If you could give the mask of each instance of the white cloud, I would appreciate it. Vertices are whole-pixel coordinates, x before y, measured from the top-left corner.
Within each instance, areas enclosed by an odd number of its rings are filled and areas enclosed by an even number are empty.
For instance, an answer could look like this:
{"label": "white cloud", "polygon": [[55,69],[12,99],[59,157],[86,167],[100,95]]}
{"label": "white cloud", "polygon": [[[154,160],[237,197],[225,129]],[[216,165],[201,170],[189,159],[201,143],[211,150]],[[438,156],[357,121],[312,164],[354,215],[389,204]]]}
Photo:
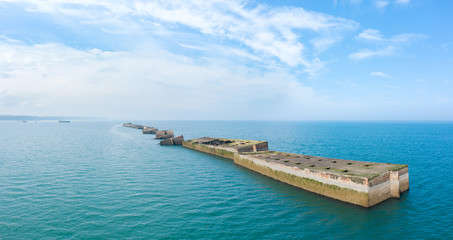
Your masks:
{"label": "white cloud", "polygon": [[209,49],[207,48],[202,46],[188,45],[190,44],[179,43],[178,45],[185,48],[196,50],[205,51]]}
{"label": "white cloud", "polygon": [[400,4],[406,4],[410,2],[410,0],[395,0],[395,3]]}
{"label": "white cloud", "polygon": [[218,0],[209,2],[185,1],[157,1],[145,3],[136,3],[137,14],[146,17],[152,17],[161,21],[170,22],[188,26],[208,35],[224,37],[241,43],[248,47],[256,54],[270,57],[274,57],[291,66],[303,65],[309,67],[310,59],[306,59],[307,48],[300,30],[314,32],[321,35],[315,42],[337,42],[341,39],[335,36],[343,30],[354,29],[358,25],[351,21],[315,12],[308,12],[301,8],[271,8],[261,5],[254,8],[245,7],[242,2]]}
{"label": "white cloud", "polygon": [[[319,51],[324,51],[334,44],[342,39],[341,33],[357,28],[358,24],[353,21],[324,14],[305,10],[301,8],[291,7],[272,8],[265,5],[252,6],[239,0],[219,0],[209,1],[183,0],[165,1],[161,0],[147,1],[120,1],[83,0],[75,2],[71,0],[30,0],[25,2],[29,11],[37,11],[81,17],[86,24],[101,24],[103,31],[114,33],[128,32],[132,29],[147,29],[151,26],[145,25],[139,21],[130,21],[137,18],[146,23],[161,24],[166,24],[166,27],[176,29],[180,26],[188,27],[210,36],[234,41],[251,54],[257,55],[259,59],[268,59],[275,58],[280,62],[292,67],[302,66],[308,69]],[[119,26],[123,29],[111,29]],[[317,51],[312,52],[311,47]]]}
{"label": "white cloud", "polygon": [[388,1],[379,0],[375,2],[375,6],[380,9],[384,9],[389,3],[389,1]]}
{"label": "white cloud", "polygon": [[348,4],[357,5],[363,2],[361,1],[363,0],[341,0],[337,1],[339,0],[334,0],[333,3],[334,6],[337,6],[339,1],[340,1],[341,4]]}
{"label": "white cloud", "polygon": [[[251,6],[240,0],[189,1],[85,0],[7,0],[11,3],[35,12],[44,12],[58,23],[59,29],[84,31],[88,29],[106,34],[100,38],[92,37],[93,42],[113,37],[114,47],[95,46],[100,49],[85,50],[94,47],[79,46],[62,40],[61,44],[39,41],[45,44],[27,44],[14,40],[0,39],[0,112],[14,114],[61,115],[88,115],[126,118],[169,119],[341,119],[362,118],[361,110],[375,112],[368,102],[353,97],[347,100],[321,95],[301,82],[303,72],[313,76],[323,71],[329,60],[324,59],[329,53],[321,54],[343,39],[348,31],[352,31],[359,26],[356,22],[294,7],[275,8],[253,2]],[[417,37],[410,34],[402,34],[387,38],[377,30],[370,30],[359,37],[366,44],[373,43],[375,48],[367,46],[349,57],[357,60],[374,57],[393,55],[399,51],[403,43],[408,43]],[[128,47],[118,47],[123,41],[130,41]],[[68,26],[66,20],[75,25]]]}
{"label": "white cloud", "polygon": [[384,40],[383,37],[383,36],[378,30],[372,29],[364,29],[358,36],[358,38],[367,40],[376,41],[380,41]]}
{"label": "white cloud", "polygon": [[417,40],[422,39],[428,38],[428,36],[423,34],[417,34],[409,33],[399,34],[395,35],[390,38],[385,38],[383,34],[378,30],[372,29],[364,29],[357,37],[358,39],[363,40],[379,42],[383,42],[389,44],[406,43]]}
{"label": "white cloud", "polygon": [[389,41],[393,43],[406,43],[417,40],[421,39],[425,39],[429,37],[428,36],[423,34],[418,34],[406,33],[404,34],[399,34],[392,37]]}
{"label": "white cloud", "polygon": [[262,61],[262,59],[261,59],[255,55],[254,55],[242,50],[234,48],[228,48],[224,50],[228,52],[224,54],[229,54],[227,53],[233,54],[237,56],[243,57],[256,61]]}
{"label": "white cloud", "polygon": [[43,44],[29,45],[0,41],[0,67],[2,75],[0,77],[0,112],[15,114],[102,116],[121,118],[177,119],[307,119],[311,114],[320,118],[329,118],[324,113],[325,108],[337,108],[336,103],[329,101],[327,97],[320,96],[311,88],[303,85],[293,76],[283,71],[268,71],[264,73],[238,63],[225,60],[213,59],[201,61],[170,53],[155,46],[149,46],[133,52],[112,52],[96,49],[80,50],[57,44]]}
{"label": "white cloud", "polygon": [[388,47],[381,49],[373,50],[367,49],[363,49],[349,55],[350,58],[354,60],[360,60],[368,58],[378,57],[382,57],[394,55],[396,52],[396,48],[393,46],[388,46]]}
{"label": "white cloud", "polygon": [[385,73],[381,72],[372,72],[371,71],[370,76],[381,77],[388,78],[392,78],[391,76]]}
{"label": "white cloud", "polygon": [[393,36],[389,38],[385,38],[383,34],[379,31],[374,29],[366,29],[358,34],[357,39],[377,44],[375,49],[362,49],[349,55],[349,57],[355,60],[360,60],[368,58],[390,56],[395,54],[405,45],[403,44],[408,44],[416,40],[428,38],[428,36],[421,34],[406,33]]}

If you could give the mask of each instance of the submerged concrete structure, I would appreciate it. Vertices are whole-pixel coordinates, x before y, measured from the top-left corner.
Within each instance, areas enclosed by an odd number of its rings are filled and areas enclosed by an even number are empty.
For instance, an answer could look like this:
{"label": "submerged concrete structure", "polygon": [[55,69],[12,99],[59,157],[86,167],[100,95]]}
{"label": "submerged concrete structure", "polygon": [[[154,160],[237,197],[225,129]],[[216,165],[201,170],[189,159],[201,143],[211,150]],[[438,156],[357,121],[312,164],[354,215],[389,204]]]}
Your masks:
{"label": "submerged concrete structure", "polygon": [[328,158],[272,151],[268,151],[268,143],[265,141],[243,140],[203,137],[182,142],[184,147],[234,160],[235,163],[267,176],[286,183],[318,194],[365,207],[370,207],[390,198],[399,198],[401,193],[409,189],[409,181],[408,166],[401,164],[378,163]]}

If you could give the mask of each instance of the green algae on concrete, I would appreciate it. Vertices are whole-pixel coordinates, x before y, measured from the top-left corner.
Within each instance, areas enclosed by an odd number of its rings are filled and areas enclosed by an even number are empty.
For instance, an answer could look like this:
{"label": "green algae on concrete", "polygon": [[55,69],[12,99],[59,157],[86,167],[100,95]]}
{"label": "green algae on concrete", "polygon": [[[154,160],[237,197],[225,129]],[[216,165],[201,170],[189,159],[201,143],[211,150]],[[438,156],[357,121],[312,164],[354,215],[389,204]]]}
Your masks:
{"label": "green algae on concrete", "polygon": [[268,144],[266,141],[248,140],[233,139],[217,138],[204,137],[201,138],[184,141],[183,146],[220,156],[223,156],[228,158],[233,159],[235,153],[242,153],[251,152],[264,151],[268,149]]}
{"label": "green algae on concrete", "polygon": [[367,207],[369,206],[368,201],[368,194],[364,192],[361,192],[346,188],[340,187],[336,185],[323,183],[310,178],[302,177],[297,176],[283,171],[278,171],[265,166],[259,165],[247,159],[240,155],[236,155],[234,162],[239,165],[243,166],[261,174],[291,185],[316,193],[322,195],[343,201]]}
{"label": "green algae on concrete", "polygon": [[192,149],[214,155],[223,157],[228,158],[233,160],[234,158],[234,154],[235,152],[231,150],[230,151],[225,149],[219,148],[215,148],[211,147],[206,144],[202,144],[207,142],[209,141],[202,141],[205,140],[209,140],[207,139],[203,139],[201,140],[192,140],[184,141],[183,143],[183,147],[191,148]]}

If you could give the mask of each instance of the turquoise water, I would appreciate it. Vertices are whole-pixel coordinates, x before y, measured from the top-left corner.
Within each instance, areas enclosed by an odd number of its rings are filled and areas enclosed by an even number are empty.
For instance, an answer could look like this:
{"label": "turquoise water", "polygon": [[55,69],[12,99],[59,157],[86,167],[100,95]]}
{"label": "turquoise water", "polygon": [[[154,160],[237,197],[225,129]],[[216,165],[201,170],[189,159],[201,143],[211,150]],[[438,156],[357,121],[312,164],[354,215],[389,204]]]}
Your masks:
{"label": "turquoise water", "polygon": [[232,161],[175,146],[160,147],[151,135],[144,135],[138,130],[122,127],[120,122],[74,122],[67,124],[52,122],[0,122],[0,239],[103,239],[139,238],[144,239],[307,239],[313,238],[346,239],[380,239],[453,238],[453,123],[317,122],[266,122],[166,121],[150,122],[144,121],[139,123],[173,129],[188,139],[205,136],[268,140],[270,149],[289,152],[348,159],[409,164],[410,188],[399,200],[391,199],[372,208],[366,209],[310,193],[276,181],[236,165]]}

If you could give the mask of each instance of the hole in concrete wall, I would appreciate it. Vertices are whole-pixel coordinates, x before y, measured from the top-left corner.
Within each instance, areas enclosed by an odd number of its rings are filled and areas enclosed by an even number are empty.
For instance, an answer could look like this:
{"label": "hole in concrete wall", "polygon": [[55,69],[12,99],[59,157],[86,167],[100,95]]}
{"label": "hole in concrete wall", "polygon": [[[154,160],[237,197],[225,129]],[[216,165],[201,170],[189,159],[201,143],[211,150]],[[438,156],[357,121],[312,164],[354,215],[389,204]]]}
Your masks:
{"label": "hole in concrete wall", "polygon": [[289,160],[284,160],[284,162],[289,162]]}
{"label": "hole in concrete wall", "polygon": [[295,156],[295,158],[300,158],[300,156]]}
{"label": "hole in concrete wall", "polygon": [[336,163],[338,161],[332,161],[332,163]]}
{"label": "hole in concrete wall", "polygon": [[212,145],[221,145],[225,144],[234,143],[234,141],[226,140],[219,140],[217,139],[215,140],[204,142],[201,144]]}
{"label": "hole in concrete wall", "polygon": [[299,162],[294,163],[297,165],[298,165],[302,164]]}
{"label": "hole in concrete wall", "polygon": [[274,160],[281,160],[278,158],[274,158]]}
{"label": "hole in concrete wall", "polygon": [[318,161],[322,161],[324,159],[318,159]]}
{"label": "hole in concrete wall", "polygon": [[347,165],[351,165],[353,163],[347,163]]}
{"label": "hole in concrete wall", "polygon": [[315,167],[315,165],[309,165],[309,167]]}
{"label": "hole in concrete wall", "polygon": [[331,168],[329,167],[324,168],[327,170],[328,170]]}
{"label": "hole in concrete wall", "polygon": [[373,166],[369,164],[366,164],[363,166],[368,167]]}
{"label": "hole in concrete wall", "polygon": [[348,170],[342,170],[342,172],[348,172]]}

